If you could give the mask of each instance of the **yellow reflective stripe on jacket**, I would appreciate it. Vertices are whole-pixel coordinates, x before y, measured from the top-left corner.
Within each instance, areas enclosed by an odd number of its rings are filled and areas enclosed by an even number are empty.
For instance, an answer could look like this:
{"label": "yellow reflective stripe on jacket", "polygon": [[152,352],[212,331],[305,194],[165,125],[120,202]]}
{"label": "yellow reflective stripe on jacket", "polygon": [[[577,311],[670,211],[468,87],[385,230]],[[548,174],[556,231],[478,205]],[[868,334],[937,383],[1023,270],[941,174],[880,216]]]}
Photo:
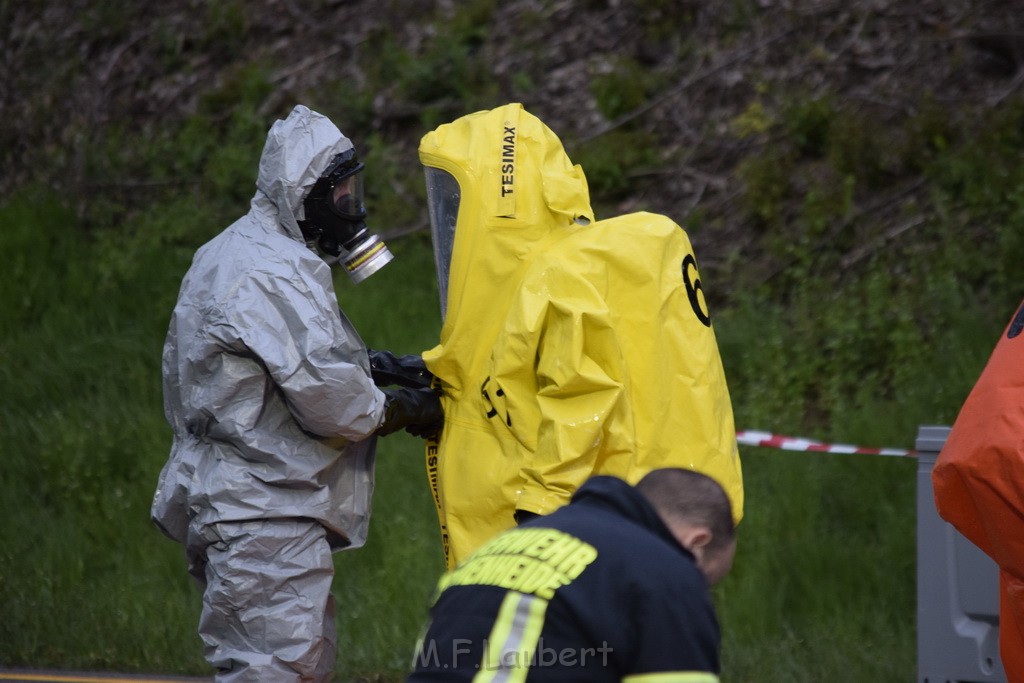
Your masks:
{"label": "yellow reflective stripe on jacket", "polygon": [[623,678],[623,683],[719,683],[719,679],[717,675],[709,672],[658,672],[644,674],[630,675]]}
{"label": "yellow reflective stripe on jacket", "polygon": [[479,673],[473,678],[473,683],[521,683],[525,680],[542,631],[548,601],[532,595],[510,591],[504,599],[495,623],[485,645],[484,656]]}

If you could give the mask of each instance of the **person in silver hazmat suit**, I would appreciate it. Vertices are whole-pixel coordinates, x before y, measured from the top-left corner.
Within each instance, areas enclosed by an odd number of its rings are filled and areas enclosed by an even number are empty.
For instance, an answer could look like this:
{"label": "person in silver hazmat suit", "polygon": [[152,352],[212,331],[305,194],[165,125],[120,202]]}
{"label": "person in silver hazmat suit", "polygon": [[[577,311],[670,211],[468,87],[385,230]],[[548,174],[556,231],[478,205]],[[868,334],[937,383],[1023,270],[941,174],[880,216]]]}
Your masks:
{"label": "person in silver hazmat suit", "polygon": [[[185,546],[190,571],[205,591],[199,628],[208,662],[218,670],[217,681],[316,681],[330,679],[336,657],[332,552],[364,545],[367,534],[374,470],[375,436],[404,429],[419,436],[436,433],[443,418],[437,396],[429,389],[412,386],[381,390],[375,385],[367,349],[336,301],[330,266],[340,263],[355,281],[363,280],[392,259],[386,245],[366,228],[360,164],[351,141],[326,117],[300,105],[270,128],[260,162],[256,193],[246,214],[198,250],[180,288],[163,351],[165,413],[173,431],[173,444],[154,497],[151,516],[160,530]],[[378,351],[378,362],[401,370],[402,360]]]}

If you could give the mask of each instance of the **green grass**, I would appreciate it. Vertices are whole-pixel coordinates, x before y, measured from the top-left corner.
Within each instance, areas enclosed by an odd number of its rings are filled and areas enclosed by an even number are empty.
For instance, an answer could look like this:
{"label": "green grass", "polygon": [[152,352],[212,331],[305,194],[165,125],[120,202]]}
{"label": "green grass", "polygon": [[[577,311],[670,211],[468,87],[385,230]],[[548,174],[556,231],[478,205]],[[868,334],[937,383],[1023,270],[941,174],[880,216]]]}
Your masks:
{"label": "green grass", "polygon": [[715,591],[724,633],[724,678],[728,681],[895,681],[912,679],[915,663],[915,573],[914,568],[915,462],[881,458],[779,452],[762,449],[743,449],[748,504],[746,517],[739,529],[738,551],[733,572]]}
{"label": "green grass", "polygon": [[[86,235],[65,229],[72,218],[59,208],[36,204],[31,196],[0,208],[5,252],[15,255],[2,283],[2,366],[0,488],[0,664],[199,674],[207,672],[195,630],[201,600],[185,569],[181,550],[149,525],[147,508],[171,437],[162,415],[159,358],[166,319],[193,248],[219,228],[212,213],[193,209],[191,231],[165,229],[168,214],[158,210],[139,217],[136,232]],[[748,501],[735,570],[716,591],[725,635],[725,681],[907,680],[914,670],[914,461],[894,458],[785,453],[743,448]],[[904,287],[908,305],[936,299],[932,323],[944,332],[933,340],[887,307],[872,311],[854,292],[879,286],[870,272],[831,297],[797,297],[784,307],[756,293],[715,315],[739,426],[875,445],[911,446],[918,423],[950,421],[1004,321],[956,303],[966,294],[946,279]],[[396,679],[405,668],[442,563],[434,512],[426,484],[421,443],[403,434],[381,440],[374,516],[366,548],[336,556],[341,680],[362,676]],[[369,346],[414,354],[434,344],[440,325],[429,238],[420,233],[393,243],[395,262],[358,287],[337,278],[339,300]]]}

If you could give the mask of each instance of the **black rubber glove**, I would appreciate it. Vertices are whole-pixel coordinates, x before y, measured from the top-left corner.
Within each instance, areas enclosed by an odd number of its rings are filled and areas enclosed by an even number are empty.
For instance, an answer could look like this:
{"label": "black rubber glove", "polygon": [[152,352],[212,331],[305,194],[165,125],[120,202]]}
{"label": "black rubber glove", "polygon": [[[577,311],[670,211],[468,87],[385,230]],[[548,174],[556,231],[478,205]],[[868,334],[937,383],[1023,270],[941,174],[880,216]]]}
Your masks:
{"label": "black rubber glove", "polygon": [[433,375],[427,370],[421,356],[413,355],[396,356],[388,351],[384,351],[368,349],[372,378],[377,386],[387,386],[396,385],[414,388],[429,387],[433,379]]}
{"label": "black rubber glove", "polygon": [[437,393],[430,388],[409,388],[389,389],[381,389],[386,398],[384,419],[376,434],[384,436],[402,429],[415,436],[422,438],[430,438],[439,434],[443,426],[444,414]]}
{"label": "black rubber glove", "polygon": [[517,525],[521,525],[524,523],[541,516],[536,513],[519,509],[515,509],[514,518]]}

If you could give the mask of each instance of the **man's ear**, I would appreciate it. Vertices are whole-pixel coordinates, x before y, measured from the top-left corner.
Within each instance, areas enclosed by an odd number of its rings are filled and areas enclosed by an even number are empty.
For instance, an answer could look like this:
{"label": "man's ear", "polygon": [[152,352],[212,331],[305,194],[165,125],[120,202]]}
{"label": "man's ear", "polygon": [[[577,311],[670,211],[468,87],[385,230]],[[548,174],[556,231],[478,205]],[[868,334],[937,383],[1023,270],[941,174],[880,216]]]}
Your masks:
{"label": "man's ear", "polygon": [[673,532],[678,542],[685,548],[698,557],[702,554],[704,549],[712,539],[712,532],[706,526],[690,525],[677,525]]}

